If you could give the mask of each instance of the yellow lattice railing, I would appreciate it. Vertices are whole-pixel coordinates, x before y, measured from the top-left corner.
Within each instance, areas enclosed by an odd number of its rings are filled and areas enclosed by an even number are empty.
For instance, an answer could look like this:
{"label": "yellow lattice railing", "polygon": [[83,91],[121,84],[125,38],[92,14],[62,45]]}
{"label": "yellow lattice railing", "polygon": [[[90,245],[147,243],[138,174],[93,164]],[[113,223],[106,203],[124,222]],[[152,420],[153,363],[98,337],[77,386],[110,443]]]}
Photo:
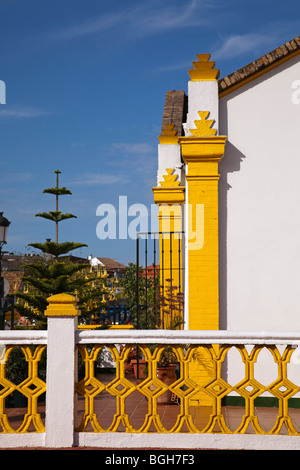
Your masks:
{"label": "yellow lattice railing", "polygon": [[[76,431],[80,433],[92,432],[97,433],[121,432],[130,433],[181,433],[266,434],[271,435],[286,434],[300,437],[300,410],[294,408],[295,400],[300,400],[299,371],[299,337],[287,338],[276,336],[276,345],[264,339],[262,334],[243,343],[243,337],[230,333],[221,332],[212,337],[213,332],[121,331],[83,331],[76,334],[76,340],[81,378],[75,383],[75,392],[77,396]],[[37,400],[46,390],[46,385],[40,374],[46,351],[46,344],[3,344],[0,349],[0,434],[24,433],[47,433]],[[267,425],[261,417],[257,400],[265,397],[277,400],[277,407],[271,409],[272,423]],[[167,383],[159,373],[162,360],[165,355],[170,356],[171,349],[177,373]],[[131,357],[138,344],[141,364],[144,358],[146,367],[137,381],[129,367]],[[6,407],[10,397],[17,391],[26,398],[27,404],[20,415]],[[26,367],[26,377],[14,380],[12,372],[16,350],[20,352]],[[105,362],[109,354],[114,373],[106,374],[95,366],[104,352]],[[209,373],[197,376],[194,372],[196,362],[203,362]],[[224,405],[224,400],[238,397],[243,406],[229,407]],[[234,420],[228,419],[229,408],[234,408]],[[58,374],[58,367],[50,367],[51,373]],[[224,365],[234,373],[227,375]],[[169,402],[165,400],[168,393],[172,396]],[[202,406],[210,400],[211,406]],[[54,425],[48,419],[48,426]],[[240,368],[240,374],[235,373]]]}
{"label": "yellow lattice railing", "polygon": [[[283,432],[292,435],[300,435],[299,426],[295,424],[289,413],[289,400],[300,391],[300,387],[288,379],[288,368],[294,349],[291,345],[285,345],[283,352],[275,345],[256,344],[250,348],[240,344],[226,344],[218,346],[210,344],[182,346],[177,344],[171,346],[177,361],[177,377],[172,384],[167,384],[157,377],[157,371],[161,356],[166,346],[162,345],[150,346],[141,344],[140,349],[146,362],[146,374],[141,380],[137,381],[125,372],[132,345],[120,348],[113,344],[88,346],[82,343],[78,347],[84,366],[84,377],[75,385],[78,398],[83,397],[84,407],[77,431],[89,431],[101,433],[123,431],[133,433],[145,433],[149,432],[172,433],[188,432],[193,433],[235,433],[278,434]],[[256,414],[255,400],[266,394],[278,400],[278,406],[275,410],[275,419],[271,429],[266,430]],[[243,379],[232,385],[222,378],[222,367],[232,349],[237,349],[244,368]],[[255,377],[255,365],[262,350],[267,351],[277,371],[277,378],[267,385],[260,383]],[[243,398],[244,404],[239,423],[234,430],[227,424],[222,400],[232,394]],[[115,377],[105,381],[95,371],[95,364],[103,347],[110,352],[116,367]],[[203,355],[209,356],[210,364],[210,378],[206,382],[190,379],[190,371],[195,361]],[[162,407],[159,403],[159,398],[168,391],[172,392],[179,406],[169,405]],[[210,396],[212,407],[202,407],[201,402],[195,407],[195,396]],[[108,399],[113,403],[110,424],[104,417],[103,408]],[[134,420],[137,413],[133,413],[133,404],[145,411],[142,420],[139,412],[139,424]],[[168,412],[173,414],[173,424],[165,425]]]}
{"label": "yellow lattice railing", "polygon": [[[46,346],[44,345],[38,345],[33,347],[25,345],[21,346],[10,345],[6,346],[2,346],[0,350],[0,432],[5,433],[23,433],[31,431],[36,432],[44,432],[45,428],[42,420],[41,415],[38,411],[38,399],[46,390],[46,385],[44,381],[39,378],[38,369],[41,358]],[[16,429],[12,427],[6,406],[6,402],[16,391],[26,398],[27,404],[23,420]],[[25,369],[27,369],[26,378],[17,384],[19,372],[17,372],[19,364],[17,360],[11,361],[15,374],[12,371],[10,375],[8,364],[12,356],[18,349],[24,354],[20,361],[25,363]],[[16,415],[13,419],[17,417],[19,423],[21,415]],[[17,377],[14,380],[13,376]],[[18,354],[18,361],[20,359]],[[22,367],[24,370],[24,363]]]}

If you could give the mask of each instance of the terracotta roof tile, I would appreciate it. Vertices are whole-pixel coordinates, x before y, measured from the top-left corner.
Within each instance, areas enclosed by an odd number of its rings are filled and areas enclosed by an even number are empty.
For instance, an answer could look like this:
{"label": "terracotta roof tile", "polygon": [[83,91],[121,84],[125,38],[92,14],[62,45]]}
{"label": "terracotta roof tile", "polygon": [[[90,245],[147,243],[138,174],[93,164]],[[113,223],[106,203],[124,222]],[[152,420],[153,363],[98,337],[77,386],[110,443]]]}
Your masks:
{"label": "terracotta roof tile", "polygon": [[219,80],[219,92],[230,91],[231,87],[235,87],[239,84],[243,85],[243,81],[255,76],[257,73],[267,72],[269,67],[272,66],[278,62],[278,63],[292,54],[296,53],[300,53],[300,36],[297,37],[277,48],[254,61],[250,63],[238,70]]}
{"label": "terracotta roof tile", "polygon": [[[224,93],[229,92],[241,86],[256,75],[266,72],[275,65],[295,53],[300,53],[300,36],[298,36],[279,47],[230,74],[224,77],[218,81],[219,87],[219,93]],[[166,91],[162,124],[162,132],[165,128],[166,124],[174,124],[179,136],[184,134],[182,124],[186,122],[187,110],[187,97],[184,91],[178,90]]]}
{"label": "terracotta roof tile", "polygon": [[126,270],[126,266],[119,262],[115,260],[108,258],[97,257],[98,260],[102,262],[105,266],[107,270],[122,269]]}

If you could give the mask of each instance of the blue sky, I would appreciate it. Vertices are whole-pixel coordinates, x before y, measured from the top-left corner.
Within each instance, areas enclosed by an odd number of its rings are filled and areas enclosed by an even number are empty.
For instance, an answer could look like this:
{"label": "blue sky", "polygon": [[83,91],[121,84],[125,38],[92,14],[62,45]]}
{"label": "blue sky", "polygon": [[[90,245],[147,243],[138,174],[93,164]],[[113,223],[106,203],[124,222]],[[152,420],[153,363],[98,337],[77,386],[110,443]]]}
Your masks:
{"label": "blue sky", "polygon": [[199,53],[210,53],[223,77],[298,35],[300,30],[300,3],[296,0],[255,0],[251,2],[242,0],[138,0],[110,0],[0,0],[0,79],[6,83],[6,105],[0,104],[0,209],[11,222],[6,249],[11,252],[26,253],[30,242],[43,242],[47,238],[55,238],[54,224],[35,216],[37,212],[55,210],[55,198],[41,193],[44,188],[55,186],[55,169],[62,171],[60,183],[72,191],[73,195],[61,197],[60,210],[77,214],[77,219],[61,222],[59,241],[73,241],[85,243],[89,246],[72,254],[85,257],[89,255],[114,258],[125,264],[135,260],[135,243],[132,239],[122,240],[101,240],[96,237],[96,226],[100,219],[95,215],[99,204],[113,204],[118,212],[119,196],[127,196],[129,205],[139,202],[149,208],[153,203],[152,188],[156,183],[158,136],[160,132],[166,90],[187,90],[188,70]]}

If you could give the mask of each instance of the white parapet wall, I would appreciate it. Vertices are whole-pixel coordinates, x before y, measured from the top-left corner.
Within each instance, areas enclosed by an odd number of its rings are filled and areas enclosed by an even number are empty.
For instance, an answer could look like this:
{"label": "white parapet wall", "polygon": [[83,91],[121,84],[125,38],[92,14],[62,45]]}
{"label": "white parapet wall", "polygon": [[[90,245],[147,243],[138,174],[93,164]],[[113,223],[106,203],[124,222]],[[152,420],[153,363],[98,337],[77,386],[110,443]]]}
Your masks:
{"label": "white parapet wall", "polygon": [[[210,344],[245,346],[261,345],[282,347],[291,346],[298,348],[300,344],[300,331],[281,332],[263,331],[190,331],[152,330],[100,330],[78,331],[76,317],[67,318],[63,316],[50,319],[48,331],[28,331],[20,330],[0,332],[0,343],[4,348],[9,345],[47,344],[47,378],[46,423],[45,432],[15,433],[0,433],[0,448],[39,447],[59,448],[77,446],[86,446],[117,449],[137,448],[192,449],[300,449],[300,436],[270,435],[196,433],[178,433],[174,434],[117,432],[117,439],[115,433],[95,432],[75,432],[74,417],[76,410],[74,385],[76,369],[75,353],[76,345],[96,344],[115,345],[137,344],[142,345],[154,344],[161,345],[212,345]],[[295,361],[294,366],[300,369],[300,358],[298,353],[299,364]],[[62,328],[59,332],[59,324]]]}

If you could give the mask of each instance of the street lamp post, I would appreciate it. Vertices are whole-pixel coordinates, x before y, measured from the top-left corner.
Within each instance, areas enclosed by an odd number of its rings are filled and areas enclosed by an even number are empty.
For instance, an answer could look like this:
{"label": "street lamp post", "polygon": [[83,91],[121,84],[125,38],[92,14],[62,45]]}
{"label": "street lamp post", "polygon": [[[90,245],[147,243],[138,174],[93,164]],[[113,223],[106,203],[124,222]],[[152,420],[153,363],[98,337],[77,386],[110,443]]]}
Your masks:
{"label": "street lamp post", "polygon": [[2,276],[2,253],[3,255],[2,249],[3,245],[7,243],[7,234],[10,223],[3,215],[3,212],[0,212],[0,329],[4,329],[4,304],[3,306],[4,300],[4,279]]}

